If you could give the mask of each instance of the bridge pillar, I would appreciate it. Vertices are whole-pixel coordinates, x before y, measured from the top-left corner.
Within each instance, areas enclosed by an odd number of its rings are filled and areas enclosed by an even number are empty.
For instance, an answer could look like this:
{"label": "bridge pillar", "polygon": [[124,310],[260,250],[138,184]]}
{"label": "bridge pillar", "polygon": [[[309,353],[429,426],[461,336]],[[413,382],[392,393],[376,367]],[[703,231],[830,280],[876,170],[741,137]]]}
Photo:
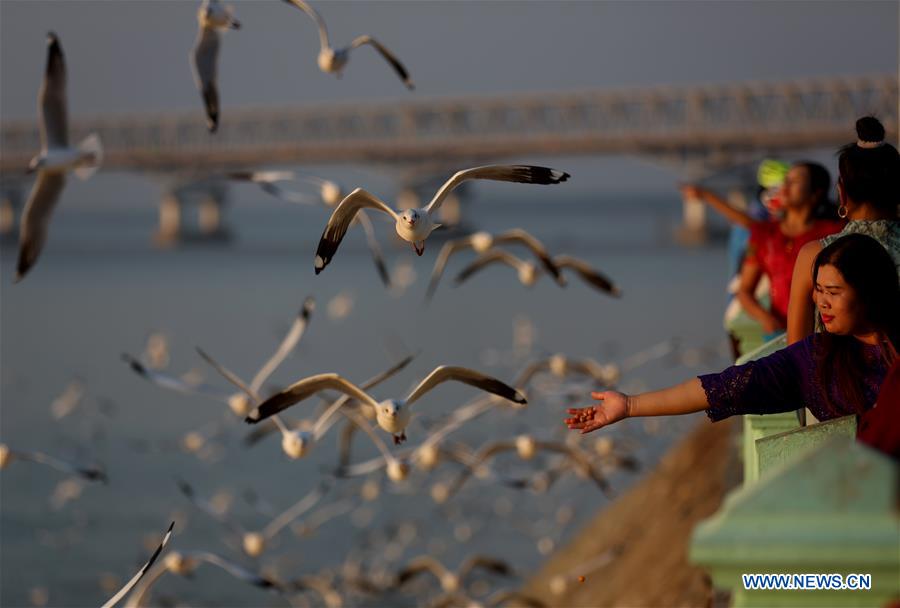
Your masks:
{"label": "bridge pillar", "polygon": [[155,242],[162,246],[170,246],[175,243],[180,239],[181,235],[183,204],[177,193],[173,192],[167,192],[163,196],[160,202],[159,211],[159,223],[158,230],[154,238]]}
{"label": "bridge pillar", "polygon": [[685,197],[683,200],[682,224],[677,232],[677,238],[681,243],[691,245],[698,245],[706,242],[708,236],[706,228],[706,206],[701,200],[694,198],[689,198]]}
{"label": "bridge pillar", "polygon": [[[227,240],[231,234],[224,226],[222,208],[225,201],[225,190],[219,185],[195,183],[174,188],[166,192],[160,201],[158,230],[155,235],[154,240],[159,246],[168,247],[184,241],[214,241]],[[185,213],[192,205],[196,209],[196,228],[189,227],[193,215]]]}

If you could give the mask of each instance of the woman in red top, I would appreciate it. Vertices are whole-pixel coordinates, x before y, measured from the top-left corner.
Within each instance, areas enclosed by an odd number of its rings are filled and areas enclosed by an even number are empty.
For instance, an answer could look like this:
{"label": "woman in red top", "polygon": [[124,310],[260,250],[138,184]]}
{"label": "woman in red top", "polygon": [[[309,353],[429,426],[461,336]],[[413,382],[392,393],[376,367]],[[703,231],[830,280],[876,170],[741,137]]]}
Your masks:
{"label": "woman in red top", "polygon": [[[792,166],[786,177],[781,189],[784,214],[781,219],[755,223],[752,227],[748,251],[742,266],[740,284],[737,295],[742,306],[749,315],[760,322],[768,338],[785,330],[793,267],[800,248],[806,243],[840,231],[844,223],[827,217],[832,214],[827,197],[830,186],[830,176],[824,167],[816,163],[802,162]],[[763,274],[768,275],[771,285],[770,293],[771,309],[767,310],[758,302],[754,294],[757,285]]]}

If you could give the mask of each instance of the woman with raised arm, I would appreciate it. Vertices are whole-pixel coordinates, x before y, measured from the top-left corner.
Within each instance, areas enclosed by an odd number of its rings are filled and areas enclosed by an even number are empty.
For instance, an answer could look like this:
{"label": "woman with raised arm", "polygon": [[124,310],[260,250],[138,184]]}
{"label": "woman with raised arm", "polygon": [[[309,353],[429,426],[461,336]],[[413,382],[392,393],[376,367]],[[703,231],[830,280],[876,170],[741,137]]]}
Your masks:
{"label": "woman with raised arm", "polygon": [[878,242],[864,235],[852,234],[839,239],[821,251],[814,264],[815,303],[825,330],[766,357],[713,374],[703,375],[667,389],[636,395],[628,395],[613,391],[594,392],[590,395],[600,402],[595,406],[568,409],[567,427],[587,433],[628,417],[684,414],[704,410],[714,422],[738,414],[764,414],[791,411],[804,404],[820,420],[863,413],[872,407],[888,369],[898,357],[897,348],[900,343],[900,286],[894,262]]}
{"label": "woman with raised arm", "polygon": [[[710,191],[691,187],[683,188],[684,194],[696,196],[725,215],[727,220],[750,229],[749,243],[740,270],[740,277],[736,297],[749,316],[759,322],[767,339],[773,337],[785,329],[793,269],[798,251],[805,244],[841,230],[843,223],[835,220],[831,211],[832,206],[828,199],[830,179],[827,169],[817,163],[804,161],[793,164],[783,180],[779,193],[783,214],[780,218],[758,221],[732,208],[723,200]],[[766,307],[756,298],[756,290],[764,274],[769,277],[770,283],[770,306]]]}
{"label": "woman with raised arm", "polygon": [[840,205],[838,213],[849,221],[842,232],[808,243],[801,248],[794,265],[788,313],[788,344],[796,343],[813,332],[815,313],[810,301],[813,294],[812,270],[813,263],[820,251],[841,236],[853,233],[865,234],[877,240],[892,257],[898,273],[900,273],[900,224],[897,213],[900,196],[900,157],[896,148],[885,141],[885,129],[876,118],[869,116],[858,119],[856,125],[858,140],[840,149],[838,191]]}

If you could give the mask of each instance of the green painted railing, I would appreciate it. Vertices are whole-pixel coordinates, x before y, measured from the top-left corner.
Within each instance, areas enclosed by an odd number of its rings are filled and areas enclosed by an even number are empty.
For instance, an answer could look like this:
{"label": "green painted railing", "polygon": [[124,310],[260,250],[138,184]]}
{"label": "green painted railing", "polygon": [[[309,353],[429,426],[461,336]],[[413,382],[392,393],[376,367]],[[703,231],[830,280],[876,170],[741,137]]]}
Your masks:
{"label": "green painted railing", "polygon": [[[780,414],[764,415],[744,415],[743,420],[743,445],[742,452],[744,467],[744,483],[754,483],[759,477],[759,460],[757,450],[757,442],[766,437],[801,427],[795,413],[790,412]],[[735,364],[744,364],[750,361],[764,357],[786,346],[786,335],[781,335],[739,358]]]}
{"label": "green painted railing", "polygon": [[[728,496],[719,512],[696,527],[690,549],[690,561],[709,570],[715,587],[730,590],[733,607],[781,606],[885,606],[900,597],[900,519],[897,512],[899,466],[890,459],[846,436],[849,428],[844,421],[836,421],[827,430],[820,424],[761,440],[761,464],[771,465],[755,483],[745,485]],[[743,579],[744,574],[815,574],[842,575],[838,582],[850,583],[849,574],[870,575],[871,588],[867,590],[814,589],[748,590]],[[789,442],[804,442],[806,453],[785,462],[778,456]],[[796,457],[795,445],[788,450]]]}

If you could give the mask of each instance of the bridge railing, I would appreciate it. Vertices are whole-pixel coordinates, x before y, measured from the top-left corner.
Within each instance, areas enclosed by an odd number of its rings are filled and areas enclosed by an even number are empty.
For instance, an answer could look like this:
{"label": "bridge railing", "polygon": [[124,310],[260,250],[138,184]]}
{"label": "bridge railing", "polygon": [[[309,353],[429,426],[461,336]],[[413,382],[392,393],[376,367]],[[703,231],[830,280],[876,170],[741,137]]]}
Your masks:
{"label": "bridge railing", "polygon": [[[138,167],[192,162],[241,163],[264,151],[277,160],[358,160],[375,158],[420,160],[423,153],[440,156],[518,154],[535,150],[550,153],[650,153],[675,149],[686,152],[716,147],[800,148],[815,145],[838,145],[849,138],[855,118],[870,112],[880,116],[892,138],[897,134],[898,85],[896,75],[806,80],[789,83],[744,83],[729,85],[644,88],[486,97],[426,99],[396,103],[335,104],[296,108],[224,109],[219,132],[210,136],[199,110],[175,114],[141,114],[73,120],[73,141],[96,131],[104,142],[108,166]],[[4,122],[0,131],[0,170],[20,168],[40,147],[34,120]]]}

